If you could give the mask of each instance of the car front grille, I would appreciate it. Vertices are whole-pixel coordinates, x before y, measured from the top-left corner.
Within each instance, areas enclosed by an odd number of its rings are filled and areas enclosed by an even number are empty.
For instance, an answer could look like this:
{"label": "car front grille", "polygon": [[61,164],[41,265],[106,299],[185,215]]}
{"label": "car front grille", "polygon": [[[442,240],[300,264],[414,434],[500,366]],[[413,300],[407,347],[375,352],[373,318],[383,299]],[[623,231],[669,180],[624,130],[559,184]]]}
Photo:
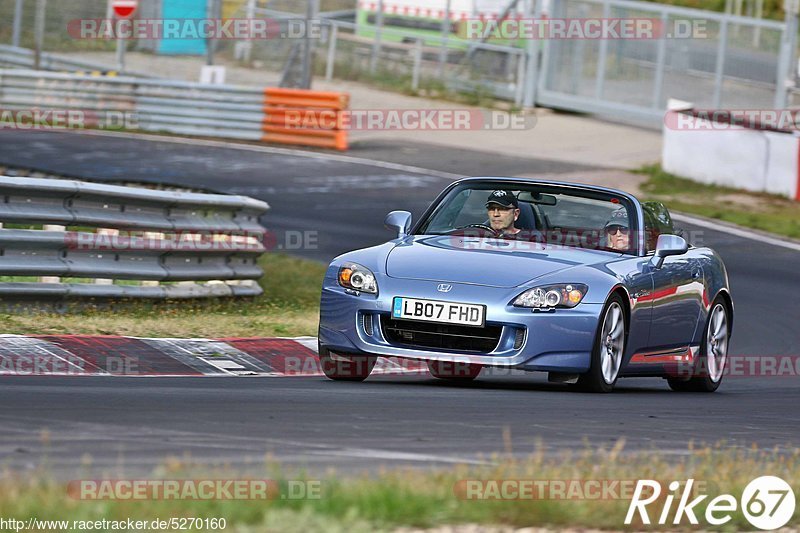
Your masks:
{"label": "car front grille", "polygon": [[394,345],[428,349],[441,349],[465,352],[489,353],[495,349],[499,342],[502,330],[502,326],[487,325],[482,328],[394,319],[386,315],[381,315],[381,325],[384,336],[388,342]]}

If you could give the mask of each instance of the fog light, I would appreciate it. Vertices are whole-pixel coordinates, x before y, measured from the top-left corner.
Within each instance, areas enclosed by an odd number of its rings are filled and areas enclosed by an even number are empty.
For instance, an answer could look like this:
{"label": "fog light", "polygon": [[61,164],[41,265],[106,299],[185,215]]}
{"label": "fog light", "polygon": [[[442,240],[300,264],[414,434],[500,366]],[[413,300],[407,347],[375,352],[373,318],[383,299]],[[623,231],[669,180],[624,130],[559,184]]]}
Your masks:
{"label": "fog light", "polygon": [[514,345],[514,350],[519,350],[522,346],[524,342],[525,336],[525,329],[521,328],[516,329]]}
{"label": "fog light", "polygon": [[373,320],[371,314],[362,314],[362,325],[365,332],[368,336],[373,336]]}

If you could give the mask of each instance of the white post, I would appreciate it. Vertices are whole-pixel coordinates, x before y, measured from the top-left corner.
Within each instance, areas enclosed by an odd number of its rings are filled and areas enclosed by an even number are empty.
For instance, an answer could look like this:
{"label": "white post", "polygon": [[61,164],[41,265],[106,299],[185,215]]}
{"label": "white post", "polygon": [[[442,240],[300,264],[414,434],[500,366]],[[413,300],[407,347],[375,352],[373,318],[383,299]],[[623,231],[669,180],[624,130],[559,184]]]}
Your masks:
{"label": "white post", "polygon": [[23,0],[16,0],[15,5],[15,9],[13,25],[12,45],[15,47],[20,47],[21,37],[22,22],[23,12]]}
{"label": "white post", "polygon": [[784,0],[785,22],[781,40],[781,45],[778,63],[776,80],[776,90],[774,104],[775,109],[786,109],[789,88],[793,85],[795,75],[793,70],[794,66],[795,50],[797,43],[798,19],[798,13],[800,10],[800,0]]}
{"label": "white post", "polygon": [[383,0],[378,0],[377,5],[377,12],[375,22],[375,34],[371,54],[369,69],[371,73],[374,73],[377,67],[377,63],[379,58],[381,46],[381,36],[383,25],[383,15],[384,5]]}
{"label": "white post", "polygon": [[[256,0],[247,0],[246,12],[246,16],[251,26],[256,16]],[[243,43],[242,52],[242,56],[244,61],[248,63],[251,61],[253,45],[252,40],[248,40]]]}
{"label": "white post", "polygon": [[[755,26],[754,30],[753,41],[753,46],[756,48],[760,47],[761,35],[761,26]],[[763,16],[763,0],[756,0],[755,17],[759,20],[761,20]]]}
{"label": "white post", "polygon": [[311,30],[312,25],[316,25],[319,14],[319,0],[307,0],[307,6],[305,24],[305,33],[303,53],[302,76],[301,87],[305,89],[310,89],[312,85],[313,73],[314,43]]}
{"label": "white post", "polygon": [[419,88],[421,73],[422,51],[423,40],[421,38],[417,38],[415,42],[414,53],[414,63],[412,77],[412,90],[417,91]]}
{"label": "white post", "polygon": [[451,0],[446,0],[446,5],[444,18],[441,25],[441,45],[439,57],[439,63],[437,72],[437,76],[440,80],[443,76],[445,63],[447,62],[448,52],[448,41],[451,30],[451,25],[450,21],[451,15]]}
{"label": "white post", "polygon": [[328,40],[329,38],[326,71],[326,80],[331,82],[334,72],[336,51],[338,36],[338,27],[332,20],[328,27]]}
{"label": "white post", "polygon": [[[526,67],[526,72],[524,81],[525,85],[525,89],[523,101],[523,107],[532,109],[535,105],[536,96],[539,80],[539,53],[541,40],[537,39],[528,39],[526,43],[526,52],[527,56]],[[542,6],[543,0],[528,0],[525,12],[525,16],[532,16],[536,20],[541,18],[543,11]]]}
{"label": "white post", "polygon": [[43,51],[45,24],[47,5],[47,0],[37,0],[37,6],[35,16],[35,57],[34,66],[35,70],[41,70],[41,55]]}
{"label": "white post", "polygon": [[121,29],[122,19],[118,18],[115,21],[115,27],[117,32],[116,53],[116,61],[117,69],[120,73],[124,72],[125,68],[125,55],[127,44],[125,39],[121,35]]}

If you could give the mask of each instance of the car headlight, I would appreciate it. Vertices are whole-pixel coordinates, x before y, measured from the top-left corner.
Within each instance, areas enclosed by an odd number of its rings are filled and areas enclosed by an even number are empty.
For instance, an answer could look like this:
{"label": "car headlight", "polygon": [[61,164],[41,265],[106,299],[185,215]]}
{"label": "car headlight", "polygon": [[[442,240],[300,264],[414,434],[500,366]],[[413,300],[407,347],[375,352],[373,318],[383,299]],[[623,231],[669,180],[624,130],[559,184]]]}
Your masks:
{"label": "car headlight", "polygon": [[588,286],[583,284],[561,284],[538,287],[527,290],[518,296],[512,303],[513,306],[518,307],[541,309],[568,308],[573,308],[579,304],[588,291]]}
{"label": "car headlight", "polygon": [[378,290],[377,282],[373,273],[367,268],[356,263],[345,263],[339,270],[338,277],[338,281],[341,286],[348,289],[373,294],[377,294]]}

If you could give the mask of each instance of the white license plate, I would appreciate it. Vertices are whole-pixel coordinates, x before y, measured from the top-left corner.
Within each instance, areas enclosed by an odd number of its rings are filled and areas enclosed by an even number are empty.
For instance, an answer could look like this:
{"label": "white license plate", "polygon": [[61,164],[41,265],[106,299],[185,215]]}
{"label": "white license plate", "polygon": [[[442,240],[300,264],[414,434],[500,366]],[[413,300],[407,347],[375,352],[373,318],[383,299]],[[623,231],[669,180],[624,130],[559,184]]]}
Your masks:
{"label": "white license plate", "polygon": [[395,297],[393,303],[392,318],[444,323],[480,327],[484,326],[486,306],[482,305],[409,298]]}

